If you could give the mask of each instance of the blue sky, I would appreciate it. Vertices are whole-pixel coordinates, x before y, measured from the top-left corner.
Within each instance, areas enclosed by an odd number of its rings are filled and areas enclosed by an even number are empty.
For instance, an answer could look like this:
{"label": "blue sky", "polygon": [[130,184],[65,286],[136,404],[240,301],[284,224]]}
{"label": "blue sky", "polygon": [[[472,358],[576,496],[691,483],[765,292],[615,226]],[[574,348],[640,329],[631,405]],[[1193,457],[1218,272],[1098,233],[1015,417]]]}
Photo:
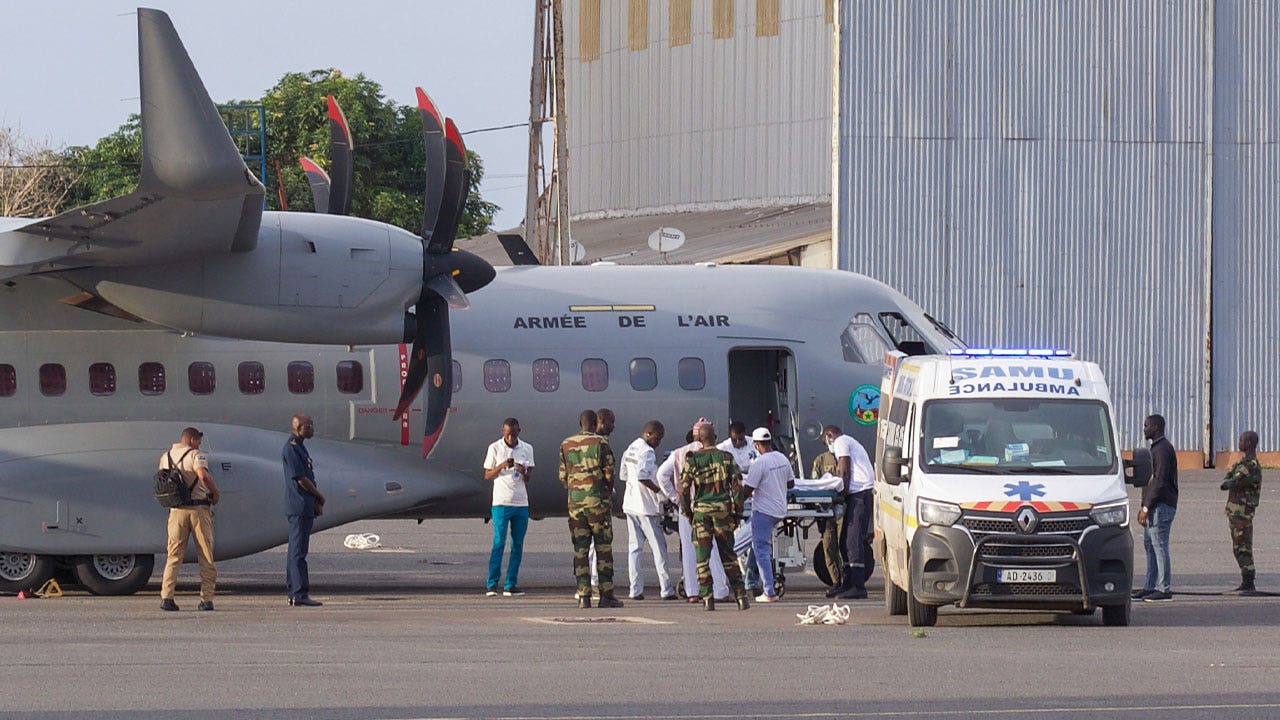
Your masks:
{"label": "blue sky", "polygon": [[[258,96],[286,72],[335,67],[348,76],[360,73],[381,84],[387,97],[400,104],[415,105],[414,87],[421,85],[462,131],[528,121],[529,72],[532,60],[533,0],[366,0],[362,2],[250,0],[207,2],[158,0],[145,4],[168,12],[213,100]],[[56,146],[90,144],[117,128],[139,105],[135,3],[112,0],[0,0],[0,23],[7,29],[0,44],[0,126],[20,129],[22,136]],[[523,216],[528,137],[526,128],[467,135],[467,145],[482,156],[486,169],[482,195],[503,207],[495,223],[500,229],[518,224]]]}

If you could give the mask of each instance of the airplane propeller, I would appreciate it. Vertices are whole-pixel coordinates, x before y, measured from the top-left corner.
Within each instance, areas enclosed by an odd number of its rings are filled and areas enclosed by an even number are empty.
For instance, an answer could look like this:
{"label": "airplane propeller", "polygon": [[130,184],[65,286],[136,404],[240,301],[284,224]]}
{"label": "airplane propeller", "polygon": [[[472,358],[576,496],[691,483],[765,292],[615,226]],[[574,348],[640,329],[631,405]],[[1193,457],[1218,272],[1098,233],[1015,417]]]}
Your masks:
{"label": "airplane propeller", "polygon": [[423,255],[423,285],[414,312],[415,324],[409,365],[394,418],[400,421],[423,387],[427,386],[423,456],[429,454],[441,434],[451,402],[452,386],[452,367],[449,308],[464,309],[470,305],[466,295],[487,285],[496,275],[492,266],[480,257],[454,248],[454,240],[468,192],[470,174],[467,168],[465,145],[452,119],[443,118],[430,98],[418,87],[417,93],[426,153],[426,175],[422,229]]}
{"label": "airplane propeller", "polygon": [[333,95],[327,95],[327,105],[330,128],[330,161],[332,165],[332,178],[318,163],[307,157],[300,158],[300,163],[312,190],[315,212],[339,215],[349,214],[353,176],[353,147],[352,136],[344,114]]}

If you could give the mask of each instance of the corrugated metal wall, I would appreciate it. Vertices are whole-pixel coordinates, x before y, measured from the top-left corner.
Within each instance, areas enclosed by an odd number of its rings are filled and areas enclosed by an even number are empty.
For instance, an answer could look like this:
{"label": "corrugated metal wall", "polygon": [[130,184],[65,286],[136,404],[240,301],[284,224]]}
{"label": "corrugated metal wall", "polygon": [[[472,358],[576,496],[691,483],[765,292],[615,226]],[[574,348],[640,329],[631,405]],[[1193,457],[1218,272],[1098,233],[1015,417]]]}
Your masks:
{"label": "corrugated metal wall", "polygon": [[629,49],[628,17],[634,5],[622,2],[602,2],[599,59],[583,62],[580,58],[581,0],[565,0],[564,16],[572,211],[575,217],[593,217],[828,200],[830,196],[832,34],[822,2],[780,3],[777,36],[758,37],[755,3],[740,0],[733,4],[733,38],[713,39],[713,1],[691,1],[691,43],[671,47],[670,0],[649,0],[647,46],[640,50]]}
{"label": "corrugated metal wall", "polygon": [[1277,275],[1280,91],[1277,10],[1271,2],[1045,0],[1041,2],[849,2],[840,4],[839,153],[835,191],[839,266],[871,275],[905,292],[974,344],[1066,346],[1101,364],[1110,377],[1125,445],[1138,446],[1142,416],[1159,411],[1169,420],[1169,436],[1179,449],[1202,450],[1209,414],[1204,351],[1209,312],[1206,290],[1212,246],[1214,347],[1213,450],[1227,449],[1240,429],[1257,428],[1265,449],[1280,448],[1280,315],[1270,309],[1280,297]]}

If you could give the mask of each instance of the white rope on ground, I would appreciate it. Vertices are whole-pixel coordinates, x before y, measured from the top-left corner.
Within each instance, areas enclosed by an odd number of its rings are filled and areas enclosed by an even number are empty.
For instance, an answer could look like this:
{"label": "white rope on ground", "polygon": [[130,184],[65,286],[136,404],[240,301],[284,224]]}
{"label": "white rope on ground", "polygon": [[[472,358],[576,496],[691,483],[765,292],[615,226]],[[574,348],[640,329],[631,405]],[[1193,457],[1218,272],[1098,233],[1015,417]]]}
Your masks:
{"label": "white rope on ground", "polygon": [[377,534],[371,533],[348,534],[344,541],[344,546],[350,549],[363,550],[370,550],[381,547],[380,538]]}
{"label": "white rope on ground", "polygon": [[797,615],[800,625],[845,625],[850,616],[850,605],[833,604],[831,605],[810,605],[805,613]]}

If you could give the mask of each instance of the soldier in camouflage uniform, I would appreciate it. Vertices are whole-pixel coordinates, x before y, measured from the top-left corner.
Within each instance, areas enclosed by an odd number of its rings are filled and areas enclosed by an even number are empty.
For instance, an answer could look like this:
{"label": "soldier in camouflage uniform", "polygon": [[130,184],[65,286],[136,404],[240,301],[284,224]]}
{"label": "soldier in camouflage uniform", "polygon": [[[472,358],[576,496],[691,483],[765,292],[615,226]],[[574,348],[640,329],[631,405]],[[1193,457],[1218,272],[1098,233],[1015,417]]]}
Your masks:
{"label": "soldier in camouflage uniform", "polygon": [[599,607],[622,607],[623,603],[614,597],[613,575],[611,507],[614,481],[614,458],[608,443],[593,431],[597,423],[597,414],[587,409],[580,416],[580,432],[566,439],[560,447],[559,478],[568,491],[568,521],[574,549],[574,568],[580,607],[591,608],[591,576],[588,554],[593,541],[596,549],[600,594]]}
{"label": "soldier in camouflage uniform", "polygon": [[1238,446],[1245,456],[1230,468],[1220,489],[1230,492],[1225,508],[1232,539],[1232,550],[1242,574],[1242,582],[1233,592],[1250,593],[1255,592],[1255,569],[1252,550],[1253,517],[1260,500],[1261,468],[1256,455],[1258,436],[1255,431],[1245,431],[1240,436]]}
{"label": "soldier in camouflage uniform", "polygon": [[746,610],[749,605],[741,571],[734,550],[734,536],[741,510],[741,476],[733,456],[715,447],[715,430],[710,424],[698,425],[696,439],[704,445],[702,449],[688,454],[680,477],[679,492],[681,511],[691,521],[696,554],[699,594],[706,610],[715,610],[715,604],[710,559],[714,540],[730,586],[740,610]]}
{"label": "soldier in camouflage uniform", "polygon": [[[832,582],[829,597],[834,598],[843,583],[840,528],[842,521],[843,506],[838,504],[835,508],[838,515],[831,518],[822,518],[817,521],[821,535],[821,543],[825,568]],[[826,474],[836,474],[838,466],[834,453],[825,451],[814,458],[811,469],[810,479],[817,479]]]}

